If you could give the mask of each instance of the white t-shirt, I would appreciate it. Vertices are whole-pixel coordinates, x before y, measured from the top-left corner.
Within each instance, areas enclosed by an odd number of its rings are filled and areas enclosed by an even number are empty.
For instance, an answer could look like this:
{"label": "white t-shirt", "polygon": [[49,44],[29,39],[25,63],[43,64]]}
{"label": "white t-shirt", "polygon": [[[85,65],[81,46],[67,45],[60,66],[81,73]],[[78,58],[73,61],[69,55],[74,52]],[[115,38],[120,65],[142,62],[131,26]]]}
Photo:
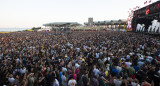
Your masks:
{"label": "white t-shirt", "polygon": [[20,73],[23,74],[26,72],[26,68],[22,69],[20,69]]}
{"label": "white t-shirt", "polygon": [[107,61],[107,58],[109,62],[110,61],[110,57],[106,57],[106,59],[105,57],[103,61],[105,61],[103,62]]}
{"label": "white t-shirt", "polygon": [[76,48],[76,49],[79,53],[80,49],[80,48]]}
{"label": "white t-shirt", "polygon": [[101,57],[103,54],[103,52],[98,53],[100,54]]}
{"label": "white t-shirt", "polygon": [[150,62],[154,59],[150,56],[147,57],[147,58],[149,61]]}
{"label": "white t-shirt", "polygon": [[65,49],[62,49],[62,52],[65,52]]}
{"label": "white t-shirt", "polygon": [[120,59],[125,61],[125,58],[122,58]]}
{"label": "white t-shirt", "polygon": [[110,57],[107,57],[108,61],[110,61]]}
{"label": "white t-shirt", "polygon": [[144,46],[140,47],[144,50]]}
{"label": "white t-shirt", "polygon": [[53,86],[59,86],[59,83],[57,79],[54,80],[56,80],[53,84]]}
{"label": "white t-shirt", "polygon": [[108,48],[105,47],[103,47],[101,48],[106,50]]}
{"label": "white t-shirt", "polygon": [[139,61],[138,64],[139,67],[142,67],[144,63],[145,62]]}
{"label": "white t-shirt", "polygon": [[144,56],[142,55],[141,54],[139,60],[144,60]]}
{"label": "white t-shirt", "polygon": [[117,66],[116,68],[120,73],[122,69],[120,66]]}
{"label": "white t-shirt", "polygon": [[130,59],[130,56],[128,55],[127,54],[126,59]]}
{"label": "white t-shirt", "polygon": [[65,72],[67,72],[67,68],[63,67],[62,68],[63,72],[67,73]]}
{"label": "white t-shirt", "polygon": [[21,60],[18,58],[15,60],[18,62]]}
{"label": "white t-shirt", "polygon": [[77,63],[75,63],[75,67],[76,69],[81,66]]}
{"label": "white t-shirt", "polygon": [[130,62],[125,62],[125,63],[128,69],[129,68],[131,68],[129,67],[133,64]]}
{"label": "white t-shirt", "polygon": [[99,53],[96,53],[96,58],[99,58]]}
{"label": "white t-shirt", "polygon": [[12,77],[13,78],[8,78],[8,80],[10,83],[14,83],[15,79]]}
{"label": "white t-shirt", "polygon": [[62,85],[67,86],[66,76],[62,75],[61,79],[62,77]]}
{"label": "white t-shirt", "polygon": [[117,86],[121,86],[122,82],[121,80],[114,79],[114,84]]}
{"label": "white t-shirt", "polygon": [[98,76],[100,71],[98,69],[94,68],[93,71],[95,76]]}
{"label": "white t-shirt", "polygon": [[109,72],[110,68],[109,66],[108,66],[106,66],[106,70],[108,70]]}
{"label": "white t-shirt", "polygon": [[131,84],[132,86],[141,86],[139,84],[137,85],[136,84],[135,82],[131,82]]}
{"label": "white t-shirt", "polygon": [[69,80],[68,85],[69,86],[75,86],[77,84],[76,80],[72,79],[73,80]]}

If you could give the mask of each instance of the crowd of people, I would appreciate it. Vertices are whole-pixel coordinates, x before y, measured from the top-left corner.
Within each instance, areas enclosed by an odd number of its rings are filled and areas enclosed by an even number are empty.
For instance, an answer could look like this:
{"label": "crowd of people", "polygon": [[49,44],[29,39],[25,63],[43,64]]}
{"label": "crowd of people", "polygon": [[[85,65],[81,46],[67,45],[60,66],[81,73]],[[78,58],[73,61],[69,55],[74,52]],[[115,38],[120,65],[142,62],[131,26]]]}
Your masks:
{"label": "crowd of people", "polygon": [[75,31],[67,35],[66,33],[55,34],[55,32],[19,32],[3,34],[0,34],[0,86],[160,86],[160,36],[147,35],[143,34],[130,32],[110,31]]}

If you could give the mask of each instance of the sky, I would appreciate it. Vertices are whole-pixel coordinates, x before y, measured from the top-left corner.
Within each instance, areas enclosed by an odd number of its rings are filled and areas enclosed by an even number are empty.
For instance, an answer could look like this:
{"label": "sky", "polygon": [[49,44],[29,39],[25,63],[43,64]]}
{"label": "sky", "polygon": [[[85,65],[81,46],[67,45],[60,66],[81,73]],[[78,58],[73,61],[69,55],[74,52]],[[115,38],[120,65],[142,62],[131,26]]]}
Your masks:
{"label": "sky", "polygon": [[[2,28],[29,28],[42,26],[43,24],[53,22],[77,22],[82,24],[85,22],[87,22],[89,17],[93,17],[94,22],[95,21],[114,20],[123,19],[127,19],[128,15],[129,15],[128,12],[130,8],[133,8],[137,6],[143,7],[146,0],[0,0],[0,31],[4,30],[6,30]],[[152,2],[159,1],[157,0],[152,0]]]}

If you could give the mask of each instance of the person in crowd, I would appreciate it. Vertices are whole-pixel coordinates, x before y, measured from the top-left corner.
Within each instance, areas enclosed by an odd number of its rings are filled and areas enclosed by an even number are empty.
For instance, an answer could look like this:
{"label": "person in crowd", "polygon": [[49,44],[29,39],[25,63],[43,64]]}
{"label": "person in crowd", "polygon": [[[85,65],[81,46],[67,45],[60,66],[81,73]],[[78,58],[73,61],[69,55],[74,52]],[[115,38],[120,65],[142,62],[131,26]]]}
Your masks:
{"label": "person in crowd", "polygon": [[46,32],[21,32],[5,33],[7,34],[0,33],[0,86],[6,85],[7,86],[15,86],[13,85],[22,86],[83,86],[140,86],[160,86],[160,38],[159,36],[144,34],[130,32],[112,31],[75,31],[69,34],[62,32],[57,32],[60,34],[55,34],[55,31],[44,33]]}
{"label": "person in crowd", "polygon": [[114,79],[114,84],[117,86],[121,86],[122,82],[121,78],[122,77],[118,76]]}
{"label": "person in crowd", "polygon": [[53,78],[53,86],[60,86],[59,83],[59,81],[55,78]]}
{"label": "person in crowd", "polygon": [[76,86],[77,83],[75,79],[74,80],[72,75],[71,78],[68,82],[68,86]]}
{"label": "person in crowd", "polygon": [[83,86],[89,86],[90,82],[90,78],[88,76],[88,72],[85,72],[83,77],[82,78]]}
{"label": "person in crowd", "polygon": [[62,78],[62,86],[67,86],[67,79],[64,72],[63,73],[63,74],[61,78]]}

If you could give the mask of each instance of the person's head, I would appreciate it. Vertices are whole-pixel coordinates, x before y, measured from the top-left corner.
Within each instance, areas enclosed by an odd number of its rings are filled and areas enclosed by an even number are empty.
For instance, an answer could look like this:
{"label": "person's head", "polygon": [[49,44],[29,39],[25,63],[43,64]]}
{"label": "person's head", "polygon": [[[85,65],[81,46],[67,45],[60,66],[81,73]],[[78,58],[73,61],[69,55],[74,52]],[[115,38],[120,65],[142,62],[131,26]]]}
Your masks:
{"label": "person's head", "polygon": [[118,79],[122,78],[118,75],[117,78]]}
{"label": "person's head", "polygon": [[94,68],[96,68],[96,65],[94,65]]}
{"label": "person's head", "polygon": [[31,73],[30,76],[33,77],[34,75],[34,73]]}
{"label": "person's head", "polygon": [[85,72],[84,75],[87,76],[88,76],[88,72]]}
{"label": "person's head", "polygon": [[64,72],[61,74],[65,75],[65,72]]}
{"label": "person's head", "polygon": [[97,79],[98,79],[98,76],[94,76],[96,75],[92,76]]}
{"label": "person's head", "polygon": [[50,71],[49,70],[49,74],[52,74],[54,72]]}
{"label": "person's head", "polygon": [[70,79],[73,79],[73,75],[72,76],[71,74]]}
{"label": "person's head", "polygon": [[19,79],[19,76],[18,75],[14,78]]}
{"label": "person's head", "polygon": [[133,80],[135,81],[133,82],[138,83],[138,80],[136,79]]}
{"label": "person's head", "polygon": [[12,78],[13,78],[13,74],[10,74],[9,77]]}
{"label": "person's head", "polygon": [[56,78],[54,76],[53,78],[53,82],[56,82]]}

